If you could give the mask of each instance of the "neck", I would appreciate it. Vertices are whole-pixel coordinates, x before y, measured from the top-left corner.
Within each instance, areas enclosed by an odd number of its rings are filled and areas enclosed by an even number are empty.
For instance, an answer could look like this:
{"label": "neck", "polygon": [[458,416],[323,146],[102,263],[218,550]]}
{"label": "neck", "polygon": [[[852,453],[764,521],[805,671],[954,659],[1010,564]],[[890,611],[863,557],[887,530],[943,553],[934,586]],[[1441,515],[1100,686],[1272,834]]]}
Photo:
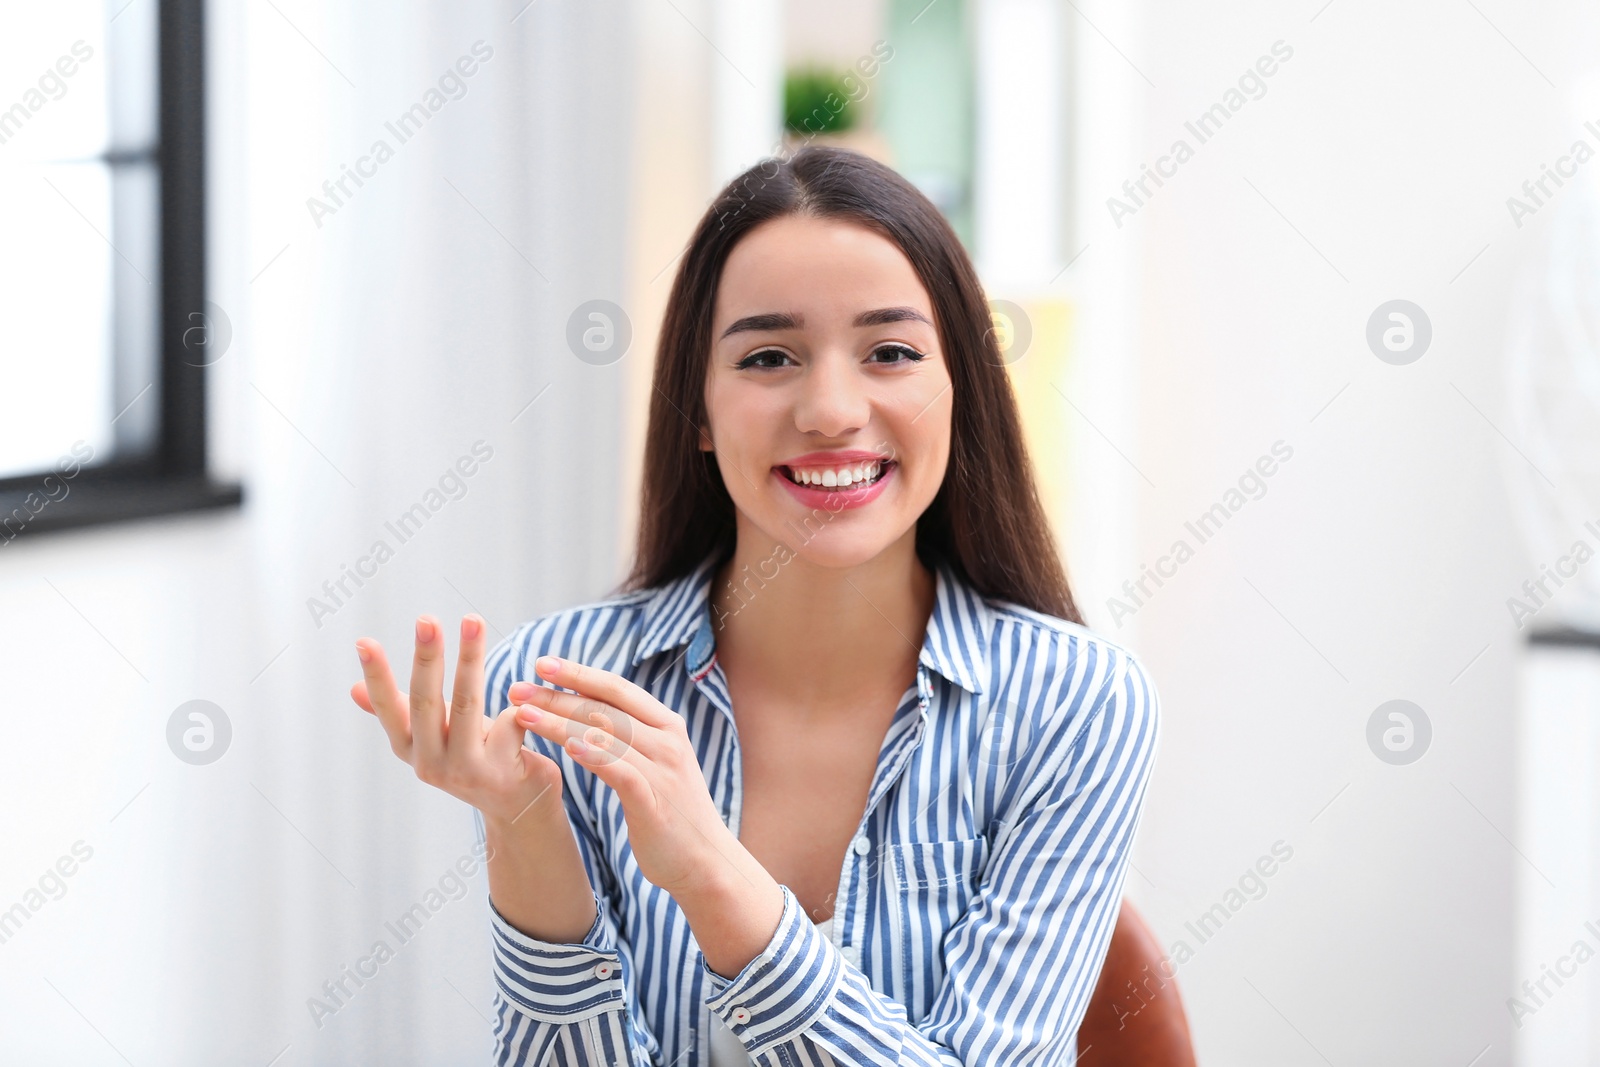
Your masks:
{"label": "neck", "polygon": [[742,523],[735,553],[715,574],[710,596],[718,659],[730,681],[736,672],[741,685],[782,695],[797,706],[818,709],[855,707],[864,694],[876,694],[888,688],[900,693],[913,678],[935,597],[935,577],[915,553],[915,528],[869,561],[848,568],[816,565]]}

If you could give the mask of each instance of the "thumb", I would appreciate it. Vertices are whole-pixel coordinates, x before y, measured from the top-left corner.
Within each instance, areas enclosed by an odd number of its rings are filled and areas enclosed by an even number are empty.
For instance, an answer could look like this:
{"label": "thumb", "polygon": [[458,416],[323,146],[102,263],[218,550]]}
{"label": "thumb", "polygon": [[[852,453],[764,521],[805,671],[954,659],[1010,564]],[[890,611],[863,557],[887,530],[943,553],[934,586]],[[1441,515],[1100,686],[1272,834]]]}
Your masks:
{"label": "thumb", "polygon": [[547,757],[525,746],[518,751],[524,778],[530,781],[559,788],[561,777],[560,767]]}
{"label": "thumb", "polygon": [[527,729],[516,721],[517,705],[512,705],[501,711],[489,725],[485,739],[487,755],[494,761],[518,759],[524,780],[559,790],[561,786],[561,772],[559,764],[524,744]]}
{"label": "thumb", "polygon": [[484,736],[484,743],[489,757],[496,762],[509,761],[523,745],[525,728],[514,719],[519,706],[513,704],[491,717]]}

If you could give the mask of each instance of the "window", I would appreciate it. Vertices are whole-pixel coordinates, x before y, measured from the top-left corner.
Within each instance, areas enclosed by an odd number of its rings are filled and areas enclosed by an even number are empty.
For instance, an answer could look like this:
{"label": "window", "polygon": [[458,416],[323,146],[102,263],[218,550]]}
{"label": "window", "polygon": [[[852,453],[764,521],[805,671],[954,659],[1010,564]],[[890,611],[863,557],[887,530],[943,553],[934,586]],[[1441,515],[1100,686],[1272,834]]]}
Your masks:
{"label": "window", "polygon": [[0,18],[0,201],[7,216],[0,263],[0,546],[40,531],[240,503],[240,488],[211,481],[206,470],[205,368],[225,353],[232,328],[205,293],[203,0],[54,0],[10,7]]}

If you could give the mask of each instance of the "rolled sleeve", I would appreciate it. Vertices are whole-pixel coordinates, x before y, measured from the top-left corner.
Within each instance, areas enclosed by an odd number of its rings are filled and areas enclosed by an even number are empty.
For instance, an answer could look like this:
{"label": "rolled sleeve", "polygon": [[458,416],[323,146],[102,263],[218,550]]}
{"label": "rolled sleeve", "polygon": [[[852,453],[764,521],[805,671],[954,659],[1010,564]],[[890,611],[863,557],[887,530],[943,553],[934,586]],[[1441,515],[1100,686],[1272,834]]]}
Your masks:
{"label": "rolled sleeve", "polygon": [[807,1030],[833,999],[847,965],[833,944],[804,915],[803,908],[788,885],[781,885],[785,904],[778,925],[767,945],[731,980],[710,969],[702,955],[700,964],[708,980],[707,1007],[731,1030],[754,1056]]}
{"label": "rolled sleeve", "polygon": [[530,937],[507,922],[490,901],[495,977],[500,992],[524,1014],[545,1023],[573,1023],[625,1005],[620,955],[610,944],[610,935],[603,918],[605,904],[596,898],[597,914],[593,926],[579,943],[553,943]]}

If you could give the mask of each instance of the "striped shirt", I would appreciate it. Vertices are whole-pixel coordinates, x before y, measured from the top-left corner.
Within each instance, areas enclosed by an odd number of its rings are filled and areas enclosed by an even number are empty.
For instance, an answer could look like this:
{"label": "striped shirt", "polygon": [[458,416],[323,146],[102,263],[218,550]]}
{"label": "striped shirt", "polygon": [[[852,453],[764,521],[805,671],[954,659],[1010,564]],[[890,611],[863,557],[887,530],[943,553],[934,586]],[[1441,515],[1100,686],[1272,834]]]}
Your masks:
{"label": "striped shirt", "polygon": [[[761,1067],[903,1064],[949,1067],[1075,1064],[1077,1033],[1109,944],[1158,740],[1158,695],[1144,668],[1129,650],[1080,625],[978,594],[945,564],[938,564],[934,606],[920,650],[915,683],[903,696],[882,742],[865,809],[843,863],[828,929],[813,923],[787,884],[781,918],[767,946],[732,978],[710,970],[675,899],[641,876],[615,792],[556,744],[530,732],[526,742],[561,765],[566,808],[596,897],[597,919],[581,942],[551,944],[516,931],[491,904],[497,1063],[527,1067],[710,1067],[713,1015],[729,1028]],[[656,587],[549,614],[520,626],[493,649],[487,663],[487,713],[505,708],[513,681],[544,683],[532,667],[546,653],[618,673],[682,715],[715,804],[737,837],[742,793],[741,758],[726,682],[715,656],[709,593],[716,562],[708,558],[693,573]]]}

